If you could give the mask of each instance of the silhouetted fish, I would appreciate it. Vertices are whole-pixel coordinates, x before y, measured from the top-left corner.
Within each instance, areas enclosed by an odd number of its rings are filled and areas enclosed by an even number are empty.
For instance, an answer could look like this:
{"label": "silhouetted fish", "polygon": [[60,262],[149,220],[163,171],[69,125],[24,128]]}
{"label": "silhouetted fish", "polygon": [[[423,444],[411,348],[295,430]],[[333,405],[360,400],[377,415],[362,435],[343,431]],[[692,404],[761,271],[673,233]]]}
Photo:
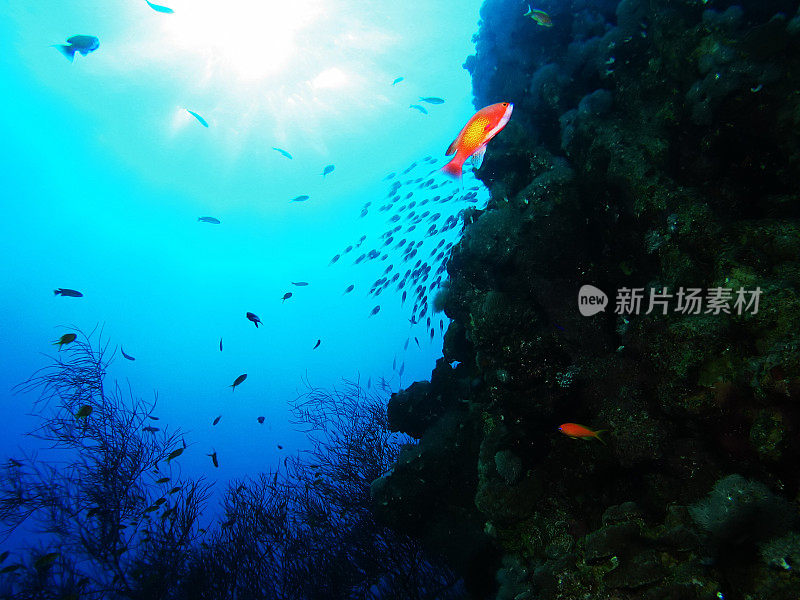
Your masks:
{"label": "silhouetted fish", "polygon": [[393,86],[400,82],[404,80],[404,77],[400,76],[402,77],[397,77],[392,83]]}
{"label": "silhouetted fish", "polygon": [[54,291],[54,295],[60,295],[64,297],[83,297],[83,294],[80,292],[72,289],[64,288],[59,288]]}
{"label": "silhouetted fish", "polygon": [[445,102],[444,99],[437,97],[420,97],[420,101],[432,104],[437,105],[441,104]]}
{"label": "silhouetted fish", "polygon": [[289,159],[293,158],[291,154],[288,152],[282,149],[277,147],[273,147],[274,151],[275,150],[284,156]]}
{"label": "silhouetted fish", "polygon": [[350,292],[354,289],[354,284],[350,284],[344,291],[343,293],[346,294]]}
{"label": "silhouetted fish", "polygon": [[256,328],[258,328],[258,327],[261,322],[260,318],[258,316],[251,312],[247,312],[246,314],[246,318],[255,324]]}
{"label": "silhouetted fish", "polygon": [[377,314],[380,310],[380,306],[378,305],[376,305],[371,311],[369,316],[373,316]]}
{"label": "silhouetted fish", "polygon": [[286,292],[282,297],[282,302],[285,302],[285,300],[290,298],[294,295],[290,292]]}
{"label": "silhouetted fish", "polygon": [[230,387],[232,387],[232,391],[235,391],[235,388],[246,380],[247,376],[247,374],[242,374],[236,378],[233,383]]}
{"label": "silhouetted fish", "polygon": [[428,111],[422,106],[417,104],[413,104],[409,107],[419,111],[424,114],[428,114]]}
{"label": "silhouetted fish", "polygon": [[215,418],[212,423],[212,426],[214,426],[219,423],[220,419],[221,419],[221,415]]}
{"label": "silhouetted fish", "polygon": [[223,340],[224,339],[220,338],[219,345],[219,350],[222,351],[223,351]]}
{"label": "silhouetted fish", "polygon": [[59,352],[63,346],[74,342],[77,337],[76,333],[68,333],[62,335],[57,341],[53,342],[53,345],[59,345]]}
{"label": "silhouetted fish", "polygon": [[212,224],[220,224],[220,220],[214,217],[208,216],[198,217],[198,221],[201,222]]}
{"label": "silhouetted fish", "polygon": [[299,287],[303,287],[308,286],[308,283],[304,281],[300,281],[298,282],[291,282],[293,286],[294,285]]}
{"label": "silhouetted fish", "polygon": [[334,171],[335,167],[333,164],[330,164],[325,166],[323,170],[322,175],[324,177],[328,174]]}
{"label": "silhouetted fish", "polygon": [[120,349],[122,356],[126,359],[131,361],[135,361],[135,358],[131,356],[124,352],[124,351],[121,346]]}
{"label": "silhouetted fish", "polygon": [[316,343],[312,349],[315,349],[320,346],[321,342],[321,339],[318,339]]}
{"label": "silhouetted fish", "polygon": [[201,125],[207,128],[209,127],[209,125],[207,121],[200,115],[192,110],[186,109],[188,113],[192,115]]}
{"label": "silhouetted fish", "polygon": [[166,14],[170,14],[174,13],[174,10],[165,6],[163,6],[151,3],[149,0],[145,0],[147,3],[154,11]]}
{"label": "silhouetted fish", "polygon": [[305,195],[300,195],[289,201],[294,202],[302,202],[307,201],[310,197],[311,196]]}
{"label": "silhouetted fish", "polygon": [[67,44],[60,44],[55,46],[62,54],[72,62],[76,51],[85,57],[91,52],[95,51],[99,46],[99,40],[96,36],[84,35],[76,35],[67,39]]}
{"label": "silhouetted fish", "polygon": [[264,416],[260,416],[256,418],[259,424],[263,424],[265,420],[265,418]]}

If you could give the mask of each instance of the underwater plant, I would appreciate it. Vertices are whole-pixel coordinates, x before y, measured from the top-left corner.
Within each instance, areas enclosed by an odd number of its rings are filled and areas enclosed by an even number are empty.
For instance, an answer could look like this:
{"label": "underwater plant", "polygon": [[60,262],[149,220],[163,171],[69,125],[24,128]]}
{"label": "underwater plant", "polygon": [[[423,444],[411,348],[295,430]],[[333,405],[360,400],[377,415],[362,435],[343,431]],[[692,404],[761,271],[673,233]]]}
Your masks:
{"label": "underwater plant", "polygon": [[377,391],[370,392],[356,382],[345,380],[340,388],[326,389],[308,385],[306,392],[290,403],[293,423],[305,432],[311,447],[297,456],[287,457],[285,469],[230,485],[223,502],[225,520],[194,557],[190,597],[207,598],[257,597],[291,599],[365,598],[430,599],[462,598],[464,593],[459,579],[443,564],[430,558],[416,541],[376,522],[370,509],[370,483],[388,471],[409,438],[389,432],[386,415],[387,384],[379,385]]}
{"label": "underwater plant", "polygon": [[6,534],[19,530],[36,536],[41,545],[28,554],[28,564],[5,570],[6,579],[0,591],[6,597],[26,598],[67,597],[136,597],[146,565],[148,577],[165,583],[176,579],[189,549],[199,535],[198,518],[205,507],[210,486],[201,479],[185,481],[174,473],[169,459],[181,445],[181,431],[146,431],[158,400],[145,401],[116,385],[105,385],[106,369],[114,358],[100,332],[95,346],[90,335],[80,334],[71,345],[18,387],[22,391],[40,391],[35,407],[41,423],[30,435],[44,443],[40,454],[11,459],[0,469],[0,521]]}
{"label": "underwater plant", "polygon": [[[39,455],[13,458],[0,470],[0,520],[4,533],[21,532],[35,534],[21,558],[0,554],[0,598],[210,598],[324,599],[349,598],[447,599],[464,597],[461,581],[446,565],[429,557],[415,540],[376,523],[370,510],[370,483],[388,471],[409,438],[388,431],[386,412],[387,383],[370,393],[356,382],[346,381],[340,389],[309,388],[290,405],[294,423],[306,433],[310,449],[285,459],[283,468],[228,483],[218,513],[208,514],[211,485],[203,479],[181,478],[175,462],[186,447],[181,431],[152,426],[157,398],[149,402],[106,382],[107,369],[114,357],[100,335],[96,341],[84,334],[18,388],[24,391],[38,391],[37,415],[42,422],[31,434],[45,444]],[[216,523],[202,528],[201,521]]]}

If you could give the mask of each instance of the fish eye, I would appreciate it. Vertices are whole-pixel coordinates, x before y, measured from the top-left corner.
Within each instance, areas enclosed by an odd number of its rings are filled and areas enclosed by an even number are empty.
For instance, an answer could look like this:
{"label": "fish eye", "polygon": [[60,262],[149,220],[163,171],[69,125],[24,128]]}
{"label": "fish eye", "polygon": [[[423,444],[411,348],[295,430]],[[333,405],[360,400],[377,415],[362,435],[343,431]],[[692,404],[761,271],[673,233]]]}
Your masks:
{"label": "fish eye", "polygon": [[502,106],[508,106],[508,104],[509,103],[506,102],[502,103]]}

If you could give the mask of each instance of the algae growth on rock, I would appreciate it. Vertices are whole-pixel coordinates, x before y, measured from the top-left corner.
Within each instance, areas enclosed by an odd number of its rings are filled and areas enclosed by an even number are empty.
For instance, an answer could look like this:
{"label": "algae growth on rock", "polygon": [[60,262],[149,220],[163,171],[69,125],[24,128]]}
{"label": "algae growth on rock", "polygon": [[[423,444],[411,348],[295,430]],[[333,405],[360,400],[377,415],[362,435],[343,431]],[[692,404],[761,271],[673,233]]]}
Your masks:
{"label": "algae growth on rock", "polygon": [[[536,27],[516,0],[487,0],[474,54],[464,64],[472,76],[476,108],[505,99],[516,105],[512,121],[490,145],[478,175],[491,190],[489,206],[464,214],[464,233],[448,262],[449,284],[436,300],[452,321],[430,383],[417,383],[393,396],[389,406],[390,425],[421,440],[402,454],[392,473],[373,484],[373,505],[380,518],[447,556],[477,598],[797,598],[797,537],[800,370],[800,225],[797,186],[800,181],[800,12],[793,2],[591,2],[543,3],[555,26]],[[681,312],[673,310],[679,288],[761,290],[758,310]],[[612,307],[588,319],[577,311],[577,291],[585,283],[612,294],[622,288],[643,288],[645,294],[639,314],[616,314]],[[608,446],[569,439],[556,432],[563,421],[608,429]],[[670,310],[648,305],[650,289],[672,295]],[[778,506],[784,518],[763,525]],[[725,542],[732,529],[737,543]]]}

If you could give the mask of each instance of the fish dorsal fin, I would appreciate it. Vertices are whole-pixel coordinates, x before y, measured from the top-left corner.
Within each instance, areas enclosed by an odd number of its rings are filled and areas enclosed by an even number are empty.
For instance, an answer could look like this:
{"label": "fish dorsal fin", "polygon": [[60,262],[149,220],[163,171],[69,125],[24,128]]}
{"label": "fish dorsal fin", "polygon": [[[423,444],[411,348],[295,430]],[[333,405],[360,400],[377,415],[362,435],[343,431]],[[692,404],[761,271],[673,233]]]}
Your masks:
{"label": "fish dorsal fin", "polygon": [[456,148],[458,140],[458,138],[456,138],[450,145],[447,150],[445,155],[448,156],[453,154],[456,152]]}
{"label": "fish dorsal fin", "polygon": [[486,149],[486,143],[477,149],[473,154],[471,158],[471,161],[475,169],[479,169],[481,167],[484,157]]}

